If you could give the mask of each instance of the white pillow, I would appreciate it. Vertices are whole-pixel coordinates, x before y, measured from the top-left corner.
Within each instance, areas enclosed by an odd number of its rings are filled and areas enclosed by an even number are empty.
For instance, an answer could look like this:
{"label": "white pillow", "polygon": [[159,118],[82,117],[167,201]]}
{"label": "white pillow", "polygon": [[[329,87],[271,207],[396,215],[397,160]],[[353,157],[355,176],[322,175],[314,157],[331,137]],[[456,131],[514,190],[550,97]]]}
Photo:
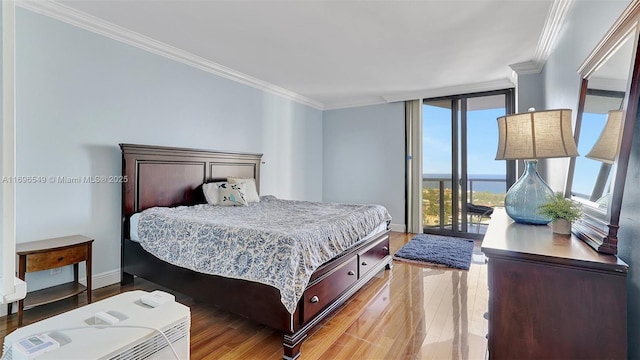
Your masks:
{"label": "white pillow", "polygon": [[224,183],[219,186],[219,205],[228,206],[244,206],[248,205],[245,194],[245,183],[234,184],[230,183]]}
{"label": "white pillow", "polygon": [[227,182],[215,182],[211,183],[206,183],[202,185],[204,195],[206,200],[208,204],[217,205],[219,204],[219,187],[222,183],[223,184]]}
{"label": "white pillow", "polygon": [[231,177],[227,178],[228,182],[233,184],[236,183],[244,183],[246,191],[245,192],[247,203],[258,202],[261,200],[257,191],[255,180],[254,178],[242,178]]}

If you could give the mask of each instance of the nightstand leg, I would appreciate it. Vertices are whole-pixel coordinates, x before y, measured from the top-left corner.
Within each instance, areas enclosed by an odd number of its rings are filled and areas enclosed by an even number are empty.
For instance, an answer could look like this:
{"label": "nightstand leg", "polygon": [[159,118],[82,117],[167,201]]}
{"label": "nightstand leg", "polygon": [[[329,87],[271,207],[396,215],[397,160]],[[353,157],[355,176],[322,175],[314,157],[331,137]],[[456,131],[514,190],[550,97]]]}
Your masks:
{"label": "nightstand leg", "polygon": [[[79,267],[78,263],[74,263],[76,264],[73,264],[73,275],[74,283],[77,285],[79,281]],[[74,296],[74,306],[77,308],[79,304],[78,294],[77,296]]]}
{"label": "nightstand leg", "polygon": [[86,246],[88,246],[87,253],[87,258],[85,262],[86,268],[86,273],[87,295],[87,302],[90,304],[92,301],[92,243],[90,243]]}
{"label": "nightstand leg", "polygon": [[[25,280],[26,268],[26,255],[20,255],[18,258],[19,262],[18,267],[18,278],[24,281]],[[23,321],[24,303],[24,299],[22,299],[18,301],[18,326],[22,326]]]}

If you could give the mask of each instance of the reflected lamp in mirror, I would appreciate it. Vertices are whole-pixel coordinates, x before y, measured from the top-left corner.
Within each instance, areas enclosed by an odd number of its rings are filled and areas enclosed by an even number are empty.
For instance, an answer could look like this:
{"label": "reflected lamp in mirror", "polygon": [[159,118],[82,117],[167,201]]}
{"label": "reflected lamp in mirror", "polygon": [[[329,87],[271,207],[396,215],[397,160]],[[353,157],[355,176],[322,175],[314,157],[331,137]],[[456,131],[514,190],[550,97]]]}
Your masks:
{"label": "reflected lamp in mirror", "polygon": [[536,172],[537,159],[565,157],[573,157],[578,155],[572,132],[570,109],[556,109],[558,110],[534,111],[509,115],[497,118],[499,133],[499,140],[496,160],[525,160],[525,170],[522,176],[511,187],[508,191],[505,198],[505,209],[508,215],[516,222],[520,223],[541,225],[548,224],[551,219],[539,213],[539,206],[548,201],[548,197],[554,194],[552,190]]}
{"label": "reflected lamp in mirror", "polygon": [[613,164],[616,158],[618,152],[620,139],[621,127],[623,112],[619,110],[613,110],[608,112],[608,116],[603,130],[598,139],[590,151],[585,156],[585,157],[608,164]]}

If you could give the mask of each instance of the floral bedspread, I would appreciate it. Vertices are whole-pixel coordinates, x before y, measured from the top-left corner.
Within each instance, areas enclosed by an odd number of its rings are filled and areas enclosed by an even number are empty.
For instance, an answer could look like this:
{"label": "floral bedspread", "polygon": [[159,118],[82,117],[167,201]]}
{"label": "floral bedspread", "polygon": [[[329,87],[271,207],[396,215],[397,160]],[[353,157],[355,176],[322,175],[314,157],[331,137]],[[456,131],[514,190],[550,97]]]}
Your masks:
{"label": "floral bedspread", "polygon": [[390,220],[390,216],[384,207],[377,205],[359,205],[282,200],[271,196],[262,196],[260,202],[252,203],[248,206],[220,206],[204,204],[186,207],[164,208],[151,208],[141,212],[138,228],[141,246],[155,256],[169,263],[204,273],[263,283],[279,289],[282,303],[289,312],[293,313],[314,271],[321,265],[355,244],[382,223]]}

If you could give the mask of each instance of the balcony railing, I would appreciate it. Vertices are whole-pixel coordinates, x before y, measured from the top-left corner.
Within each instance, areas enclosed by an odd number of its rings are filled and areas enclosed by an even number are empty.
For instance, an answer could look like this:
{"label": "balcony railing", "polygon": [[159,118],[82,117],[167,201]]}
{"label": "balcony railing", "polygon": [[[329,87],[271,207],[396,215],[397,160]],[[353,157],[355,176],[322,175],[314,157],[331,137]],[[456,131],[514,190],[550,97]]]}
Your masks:
{"label": "balcony railing", "polygon": [[[444,228],[451,225],[453,221],[452,194],[451,177],[445,175],[441,176],[423,176],[423,220],[425,227],[437,227]],[[504,197],[506,193],[506,182],[505,178],[496,175],[495,177],[487,176],[478,177],[470,176],[467,180],[467,202],[477,205],[483,205],[492,207],[499,206],[504,206]]]}

